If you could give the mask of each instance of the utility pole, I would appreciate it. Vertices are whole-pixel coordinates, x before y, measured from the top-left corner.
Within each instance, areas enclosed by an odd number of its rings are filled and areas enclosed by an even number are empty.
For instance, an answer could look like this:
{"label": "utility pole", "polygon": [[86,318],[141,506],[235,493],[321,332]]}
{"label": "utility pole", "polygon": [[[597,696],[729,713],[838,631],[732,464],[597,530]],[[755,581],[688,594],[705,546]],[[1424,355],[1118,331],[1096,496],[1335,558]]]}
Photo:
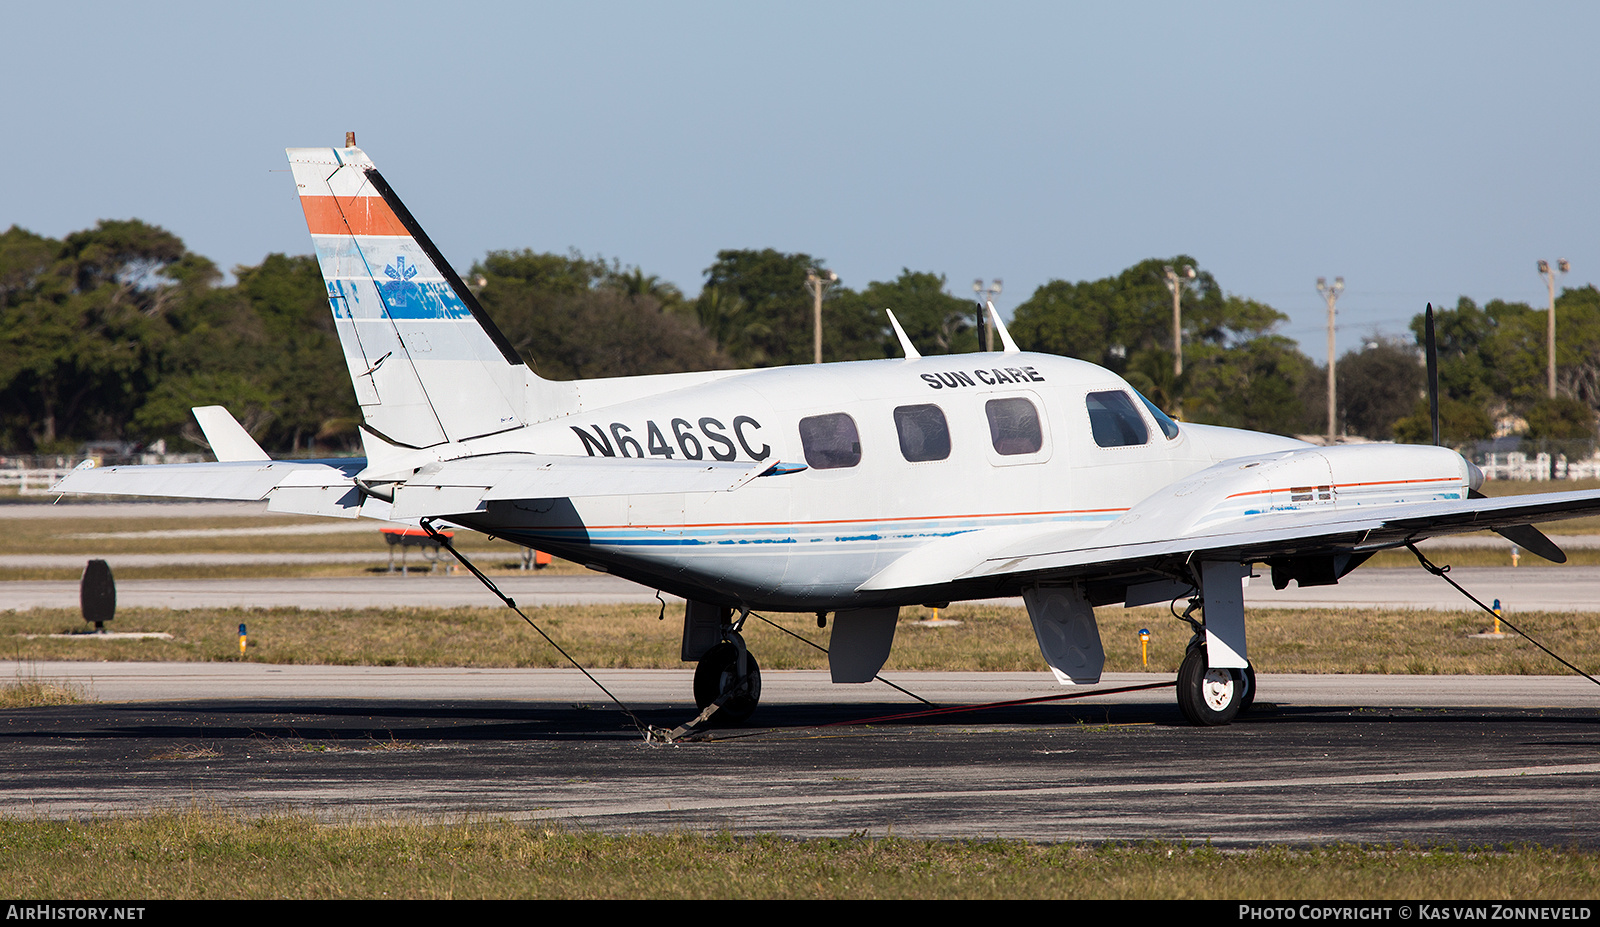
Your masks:
{"label": "utility pole", "polygon": [[1185,264],[1180,272],[1169,265],[1164,267],[1166,282],[1173,295],[1173,316],[1174,378],[1180,377],[1183,371],[1181,329],[1181,294],[1185,280],[1191,281],[1197,278],[1195,267]]}
{"label": "utility pole", "polygon": [[1335,308],[1337,299],[1345,284],[1342,277],[1336,277],[1332,287],[1328,286],[1325,277],[1318,277],[1317,282],[1317,290],[1325,299],[1328,309],[1327,372],[1327,445],[1335,444],[1336,433]]}
{"label": "utility pole", "polygon": [[[1555,340],[1556,323],[1554,302],[1555,296],[1555,272],[1546,261],[1540,259],[1537,263],[1538,272],[1545,278],[1549,297],[1548,308],[1547,341],[1547,375],[1548,397],[1553,398],[1557,396],[1556,379],[1556,363]],[[1570,271],[1570,263],[1564,258],[1557,261],[1557,271],[1563,275]]]}
{"label": "utility pole", "polygon": [[979,343],[978,347],[980,352],[992,351],[992,321],[985,310],[993,303],[993,298],[1002,292],[1002,281],[997,278],[992,281],[987,290],[987,299],[984,295],[983,281],[979,278],[973,282],[973,289],[977,306],[977,334]]}
{"label": "utility pole", "polygon": [[806,279],[806,288],[814,295],[814,363],[822,364],[822,300],[827,287],[838,280],[838,274],[829,270],[824,278],[819,269],[814,268],[808,272]]}

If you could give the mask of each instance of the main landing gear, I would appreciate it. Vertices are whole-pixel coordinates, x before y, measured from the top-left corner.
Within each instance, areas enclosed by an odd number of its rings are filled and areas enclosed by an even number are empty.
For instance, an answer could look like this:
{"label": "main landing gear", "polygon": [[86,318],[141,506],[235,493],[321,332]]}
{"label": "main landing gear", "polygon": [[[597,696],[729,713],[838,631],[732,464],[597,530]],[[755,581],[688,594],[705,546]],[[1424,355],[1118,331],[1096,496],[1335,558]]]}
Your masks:
{"label": "main landing gear", "polygon": [[693,689],[697,706],[703,710],[720,699],[724,699],[713,717],[714,722],[727,725],[738,725],[749,719],[758,705],[761,689],[760,669],[754,655],[750,654],[737,630],[728,633],[727,638],[710,649],[701,658],[695,672]]}
{"label": "main landing gear", "polygon": [[1177,679],[1177,697],[1180,710],[1189,722],[1198,726],[1218,726],[1227,724],[1253,704],[1255,692],[1255,672],[1252,665],[1241,670],[1233,668],[1209,668],[1205,643],[1190,645],[1180,668]]}
{"label": "main landing gear", "polygon": [[[1224,562],[1201,563],[1201,595],[1191,599],[1188,607],[1179,618],[1190,626],[1193,632],[1177,677],[1176,689],[1180,711],[1190,723],[1199,726],[1218,726],[1227,724],[1253,704],[1256,690],[1255,670],[1246,657],[1242,587],[1249,566]],[[1236,665],[1213,666],[1207,646],[1218,647],[1217,663]],[[1202,618],[1193,617],[1198,610]]]}

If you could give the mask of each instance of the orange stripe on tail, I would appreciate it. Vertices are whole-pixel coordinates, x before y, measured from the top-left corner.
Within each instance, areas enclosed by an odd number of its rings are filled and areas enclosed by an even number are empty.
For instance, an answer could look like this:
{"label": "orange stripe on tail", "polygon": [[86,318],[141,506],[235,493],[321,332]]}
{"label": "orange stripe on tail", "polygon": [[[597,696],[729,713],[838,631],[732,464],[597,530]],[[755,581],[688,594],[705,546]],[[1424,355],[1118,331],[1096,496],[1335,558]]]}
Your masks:
{"label": "orange stripe on tail", "polygon": [[406,237],[410,234],[382,197],[372,196],[349,197],[343,200],[333,196],[301,196],[301,201],[310,233],[314,235],[365,235]]}

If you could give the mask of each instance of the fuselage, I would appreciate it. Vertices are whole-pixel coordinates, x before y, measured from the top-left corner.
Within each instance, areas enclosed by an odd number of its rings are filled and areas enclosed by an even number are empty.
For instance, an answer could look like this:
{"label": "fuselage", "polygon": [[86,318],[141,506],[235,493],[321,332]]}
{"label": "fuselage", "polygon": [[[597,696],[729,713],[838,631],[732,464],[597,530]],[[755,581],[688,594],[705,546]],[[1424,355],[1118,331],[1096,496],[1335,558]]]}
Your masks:
{"label": "fuselage", "polygon": [[690,597],[731,605],[794,610],[832,609],[879,603],[884,596],[858,594],[857,587],[903,554],[937,539],[978,529],[1047,523],[1090,533],[1104,527],[1159,488],[1226,458],[1309,447],[1292,439],[1237,430],[1162,423],[1119,376],[1095,365],[1054,355],[989,353],[752,370],[708,380],[694,374],[677,390],[671,377],[651,378],[650,394],[627,397],[626,381],[610,382],[616,401],[461,445],[469,453],[505,452],[757,462],[773,469],[734,492],[630,495],[501,503],[451,520]]}

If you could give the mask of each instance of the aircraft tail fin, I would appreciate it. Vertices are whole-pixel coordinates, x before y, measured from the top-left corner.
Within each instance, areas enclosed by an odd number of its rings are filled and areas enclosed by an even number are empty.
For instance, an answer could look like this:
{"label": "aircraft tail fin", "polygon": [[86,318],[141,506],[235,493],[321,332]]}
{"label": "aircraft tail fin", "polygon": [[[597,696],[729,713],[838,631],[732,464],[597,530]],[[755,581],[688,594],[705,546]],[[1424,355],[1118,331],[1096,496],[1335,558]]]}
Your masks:
{"label": "aircraft tail fin", "polygon": [[220,462],[253,461],[267,461],[271,458],[223,406],[196,407],[191,410],[216,458]]}
{"label": "aircraft tail fin", "polygon": [[526,392],[533,375],[365,154],[350,141],[346,148],[287,149],[288,157],[320,265],[340,341],[367,427],[397,446],[420,448],[507,430],[527,423]]}

